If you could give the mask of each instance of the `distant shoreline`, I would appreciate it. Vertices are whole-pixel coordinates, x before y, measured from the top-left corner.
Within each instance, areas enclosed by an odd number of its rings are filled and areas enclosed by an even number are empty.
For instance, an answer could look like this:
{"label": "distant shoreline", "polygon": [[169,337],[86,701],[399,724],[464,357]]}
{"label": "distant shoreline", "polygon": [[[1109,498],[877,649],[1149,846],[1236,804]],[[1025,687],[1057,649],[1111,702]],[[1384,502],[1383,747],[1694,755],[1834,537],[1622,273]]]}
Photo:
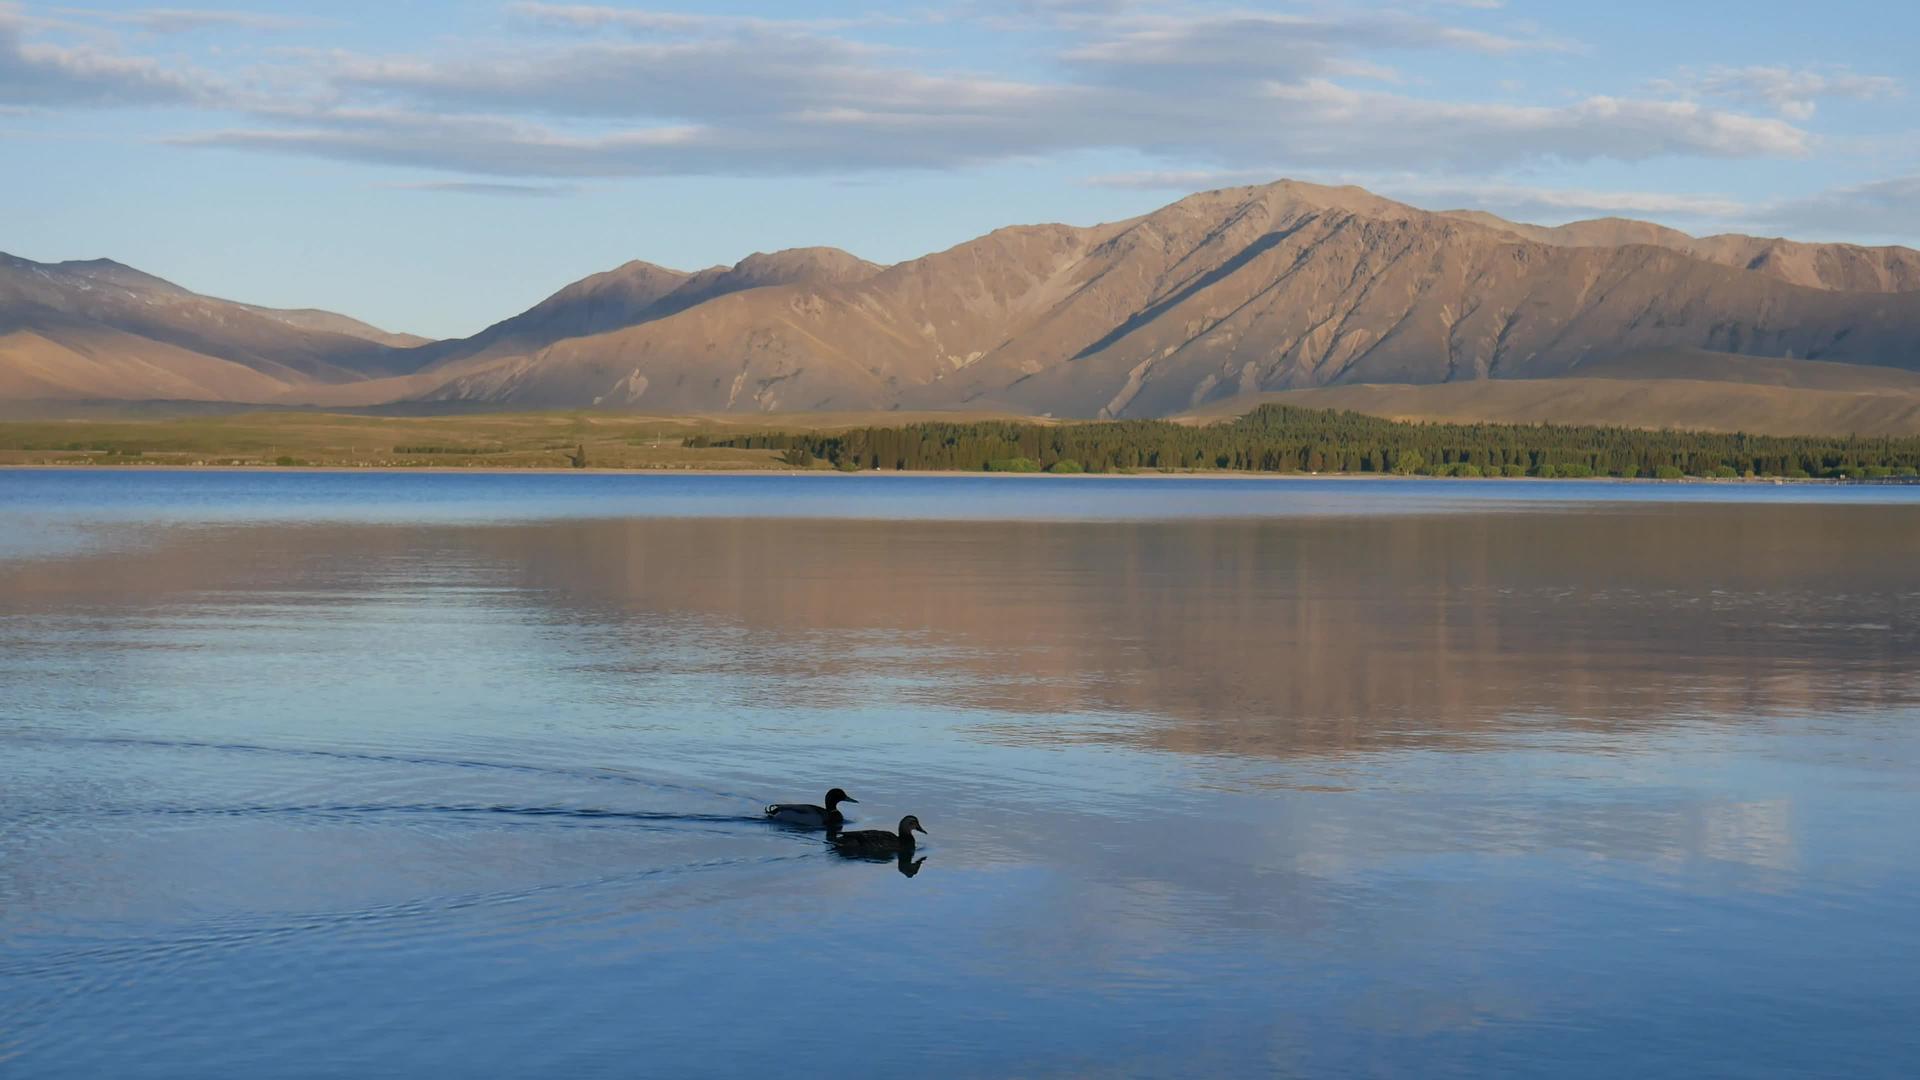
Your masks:
{"label": "distant shoreline", "polygon": [[1528,483],[1587,482],[1675,485],[1844,485],[1917,486],[1920,482],[1907,479],[1846,480],[1818,477],[1689,477],[1676,479],[1606,476],[1552,478],[1531,476],[1448,477],[1411,474],[1356,472],[1287,473],[1231,470],[1207,470],[1061,473],[952,470],[864,470],[848,473],[835,469],[738,469],[658,467],[608,468],[591,467],[503,466],[202,465],[134,462],[107,464],[32,463],[0,464],[0,471],[142,472],[331,474],[536,475],[776,477],[837,478],[867,476],[910,478],[988,478],[998,480],[1089,480],[1093,479],[1162,480],[1252,479],[1256,480],[1357,481],[1412,480],[1446,482],[1473,480]]}

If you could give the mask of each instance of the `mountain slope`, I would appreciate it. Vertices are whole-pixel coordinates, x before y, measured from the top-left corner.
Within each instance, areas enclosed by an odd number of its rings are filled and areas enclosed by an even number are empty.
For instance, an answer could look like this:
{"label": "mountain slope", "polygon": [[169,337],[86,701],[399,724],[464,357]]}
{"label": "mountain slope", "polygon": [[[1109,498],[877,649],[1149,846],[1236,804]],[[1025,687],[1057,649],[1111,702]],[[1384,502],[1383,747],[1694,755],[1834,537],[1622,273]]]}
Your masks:
{"label": "mountain slope", "polygon": [[[1294,185],[1200,195],[1143,219],[1093,256],[1096,283],[1072,301],[1073,307],[1132,311],[1118,326],[1062,363],[1045,363],[1045,350],[1017,340],[975,370],[978,389],[1030,408],[1073,415],[1095,411],[1107,415],[1164,415],[1237,393],[1359,382],[1424,382],[1568,375],[1588,360],[1652,350],[1684,348],[1908,366],[1920,363],[1920,303],[1887,295],[1814,290],[1646,245],[1582,249],[1535,244],[1404,208],[1357,210]],[[1023,373],[1000,391],[990,384]]]}
{"label": "mountain slope", "polygon": [[1572,247],[1617,247],[1632,244],[1647,244],[1671,249],[1702,260],[1762,273],[1795,284],[1835,291],[1886,292],[1920,291],[1920,251],[1901,247],[1867,247],[1843,244],[1809,244],[1782,239],[1726,234],[1700,238],[1653,223],[1620,218],[1591,219],[1554,227],[1520,224],[1479,211],[1447,211],[1446,216],[1479,224],[1538,243]]}
{"label": "mountain slope", "polygon": [[237,306],[299,329],[349,336],[395,348],[411,348],[431,343],[431,339],[414,334],[389,332],[345,315],[325,310],[309,308],[295,309],[278,309],[238,303]]}
{"label": "mountain slope", "polygon": [[496,358],[526,357],[565,340],[607,333],[662,318],[738,291],[794,283],[832,283],[858,281],[881,268],[835,248],[806,248],[750,256],[731,267],[715,267],[689,274],[637,260],[566,286],[531,309],[492,326],[470,338],[439,342],[420,350],[425,366],[471,365]]}
{"label": "mountain slope", "polygon": [[182,397],[203,400],[262,401],[296,387],[353,382],[412,371],[408,353],[378,340],[395,336],[332,313],[266,309],[200,295],[108,259],[45,264],[0,254],[0,395],[119,398]]}
{"label": "mountain slope", "polygon": [[1005,229],[938,255],[891,267],[863,279],[843,274],[727,292],[672,314],[608,334],[561,341],[543,352],[445,368],[449,380],[427,398],[545,406],[575,404],[687,411],[752,411],[887,408],[899,404],[903,391],[937,381],[939,375],[983,354],[1021,322],[1035,288],[1071,264],[1100,231],[1048,226]]}

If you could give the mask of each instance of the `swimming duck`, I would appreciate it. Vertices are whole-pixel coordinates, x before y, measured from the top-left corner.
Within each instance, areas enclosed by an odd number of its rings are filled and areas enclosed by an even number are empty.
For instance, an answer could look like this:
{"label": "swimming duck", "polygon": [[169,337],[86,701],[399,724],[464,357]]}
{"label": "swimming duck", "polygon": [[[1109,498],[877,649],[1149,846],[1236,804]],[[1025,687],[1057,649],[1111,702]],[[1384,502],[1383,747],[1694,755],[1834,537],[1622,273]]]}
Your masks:
{"label": "swimming duck", "polygon": [[765,814],[769,819],[786,824],[811,827],[823,827],[836,831],[845,820],[837,807],[840,802],[855,803],[859,802],[837,786],[826,793],[824,806],[801,804],[773,804],[766,807]]}
{"label": "swimming duck", "polygon": [[900,820],[898,834],[881,830],[867,830],[829,833],[829,842],[842,854],[880,857],[911,856],[915,847],[913,832],[927,833],[915,816],[909,815]]}

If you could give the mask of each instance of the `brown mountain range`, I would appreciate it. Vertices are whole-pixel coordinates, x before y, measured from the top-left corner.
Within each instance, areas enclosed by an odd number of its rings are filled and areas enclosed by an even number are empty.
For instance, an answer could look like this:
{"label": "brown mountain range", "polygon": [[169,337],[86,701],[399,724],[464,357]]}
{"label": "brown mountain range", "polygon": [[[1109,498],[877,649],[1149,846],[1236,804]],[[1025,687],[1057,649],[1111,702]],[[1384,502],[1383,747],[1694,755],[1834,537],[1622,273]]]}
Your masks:
{"label": "brown mountain range", "polygon": [[[533,308],[466,339],[417,344],[325,313],[269,311],[202,297],[116,264],[0,262],[0,397],[198,398],[352,406],[403,401],[632,409],[654,413],[972,408],[1077,416],[1158,416],[1227,409],[1278,392],[1362,384],[1447,384],[1633,376],[1769,386],[1772,393],[1794,392],[1766,361],[1857,365],[1848,392],[1910,393],[1920,362],[1920,251],[1729,236],[1698,239],[1648,223],[1609,219],[1544,229],[1470,212],[1429,213],[1361,191],[1285,182],[1197,194],[1137,219],[1085,228],[1052,225],[1006,228],[943,252],[884,268],[825,247],[781,252],[689,274],[637,261],[568,286]],[[1662,358],[1723,356],[1708,365]]]}

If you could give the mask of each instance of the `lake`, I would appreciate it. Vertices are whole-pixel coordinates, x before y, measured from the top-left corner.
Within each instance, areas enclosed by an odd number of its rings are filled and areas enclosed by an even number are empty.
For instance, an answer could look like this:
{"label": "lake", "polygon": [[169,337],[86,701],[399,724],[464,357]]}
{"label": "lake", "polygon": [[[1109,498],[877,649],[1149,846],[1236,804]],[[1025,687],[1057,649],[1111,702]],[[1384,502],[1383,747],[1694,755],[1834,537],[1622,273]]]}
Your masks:
{"label": "lake", "polygon": [[[0,469],[0,1075],[14,1077],[823,1076],[1885,1076],[1920,1067],[1920,488],[1500,481],[174,472]],[[851,860],[758,816],[768,801],[815,801],[834,784],[855,795],[856,828],[888,828],[911,812],[929,829],[915,862]]]}

